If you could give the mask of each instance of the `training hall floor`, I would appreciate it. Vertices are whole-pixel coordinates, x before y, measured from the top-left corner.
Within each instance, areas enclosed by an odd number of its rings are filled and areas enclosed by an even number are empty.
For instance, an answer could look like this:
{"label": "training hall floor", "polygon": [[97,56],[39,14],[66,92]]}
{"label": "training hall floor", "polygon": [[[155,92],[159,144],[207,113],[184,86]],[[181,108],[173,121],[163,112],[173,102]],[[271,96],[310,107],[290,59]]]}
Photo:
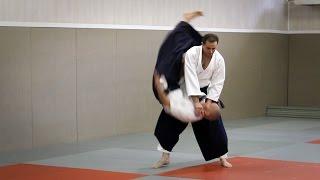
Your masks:
{"label": "training hall floor", "polygon": [[73,179],[77,180],[86,179],[124,179],[153,180],[200,179],[247,180],[254,179],[265,180],[269,179],[276,180],[292,179],[299,180],[320,180],[320,119],[283,118],[275,117],[261,117],[239,120],[224,120],[229,140],[229,160],[233,164],[233,168],[222,168],[217,161],[204,162],[190,126],[183,133],[171,156],[171,163],[166,167],[158,169],[149,168],[160,158],[160,153],[155,150],[157,142],[152,133],[140,133],[117,136],[94,141],[80,143],[76,145],[69,144],[18,152],[0,153],[0,180],[37,180],[54,179],[65,180]]}

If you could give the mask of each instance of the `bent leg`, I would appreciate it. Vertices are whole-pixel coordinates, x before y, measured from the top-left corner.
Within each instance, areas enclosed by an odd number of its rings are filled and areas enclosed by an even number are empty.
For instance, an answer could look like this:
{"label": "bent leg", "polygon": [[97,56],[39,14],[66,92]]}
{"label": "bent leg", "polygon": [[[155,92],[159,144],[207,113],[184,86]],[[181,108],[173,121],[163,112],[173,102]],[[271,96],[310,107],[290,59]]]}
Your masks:
{"label": "bent leg", "polygon": [[205,119],[192,123],[193,130],[195,134],[196,139],[199,145],[201,151],[206,161],[208,161],[219,157],[227,153],[228,151],[228,143],[227,136],[221,117],[219,117],[219,118],[213,121],[208,121],[210,120]]}
{"label": "bent leg", "polygon": [[179,140],[179,136],[184,130],[187,126],[188,124],[180,121],[168,114],[163,110],[162,111],[158,119],[154,134],[163,148],[164,149],[170,152],[171,152],[173,148],[178,141]]}

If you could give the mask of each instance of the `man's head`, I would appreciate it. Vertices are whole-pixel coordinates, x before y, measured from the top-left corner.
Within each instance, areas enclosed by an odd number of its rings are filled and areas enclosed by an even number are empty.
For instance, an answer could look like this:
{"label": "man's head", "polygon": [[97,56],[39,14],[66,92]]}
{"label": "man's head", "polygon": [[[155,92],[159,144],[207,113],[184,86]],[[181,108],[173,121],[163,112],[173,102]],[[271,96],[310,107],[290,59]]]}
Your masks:
{"label": "man's head", "polygon": [[205,34],[207,35],[203,36],[202,41],[202,50],[204,55],[207,56],[211,57],[216,49],[218,45],[219,39],[217,35],[215,34]]}
{"label": "man's head", "polygon": [[204,111],[204,115],[203,117],[209,120],[216,120],[220,115],[220,106],[219,108],[218,104],[214,103],[204,103],[203,105]]}

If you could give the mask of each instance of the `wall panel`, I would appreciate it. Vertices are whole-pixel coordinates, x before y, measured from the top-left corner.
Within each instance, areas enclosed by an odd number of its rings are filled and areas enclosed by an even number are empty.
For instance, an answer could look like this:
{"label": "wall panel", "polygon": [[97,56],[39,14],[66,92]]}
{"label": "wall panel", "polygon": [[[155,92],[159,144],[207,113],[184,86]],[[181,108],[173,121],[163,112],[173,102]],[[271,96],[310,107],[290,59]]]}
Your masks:
{"label": "wall panel", "polygon": [[33,136],[34,146],[42,146],[61,143],[76,142],[76,76],[75,41],[75,29],[39,28],[32,28],[31,33],[31,45],[32,67],[32,83],[33,129]]}
{"label": "wall panel", "polygon": [[31,89],[31,69],[30,44],[30,28],[9,28],[1,27],[0,30],[0,151],[16,149],[24,149],[32,147],[32,115],[31,108],[32,110]]}

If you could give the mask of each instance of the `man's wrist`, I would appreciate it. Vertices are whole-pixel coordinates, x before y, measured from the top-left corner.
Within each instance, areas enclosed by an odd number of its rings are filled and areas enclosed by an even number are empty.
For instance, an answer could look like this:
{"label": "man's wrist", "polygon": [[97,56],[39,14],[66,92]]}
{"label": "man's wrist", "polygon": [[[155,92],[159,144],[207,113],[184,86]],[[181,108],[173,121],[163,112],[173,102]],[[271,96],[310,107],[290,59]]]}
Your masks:
{"label": "man's wrist", "polygon": [[206,102],[209,103],[216,103],[217,105],[218,102],[208,98],[206,98]]}
{"label": "man's wrist", "polygon": [[198,110],[202,110],[203,109],[203,105],[199,102],[195,102],[197,103],[194,103],[194,107],[196,111]]}
{"label": "man's wrist", "polygon": [[211,103],[215,102],[214,101],[210,99],[208,99],[207,97],[206,102]]}
{"label": "man's wrist", "polygon": [[191,96],[191,98],[194,104],[197,103],[199,103],[199,97],[197,96]]}

